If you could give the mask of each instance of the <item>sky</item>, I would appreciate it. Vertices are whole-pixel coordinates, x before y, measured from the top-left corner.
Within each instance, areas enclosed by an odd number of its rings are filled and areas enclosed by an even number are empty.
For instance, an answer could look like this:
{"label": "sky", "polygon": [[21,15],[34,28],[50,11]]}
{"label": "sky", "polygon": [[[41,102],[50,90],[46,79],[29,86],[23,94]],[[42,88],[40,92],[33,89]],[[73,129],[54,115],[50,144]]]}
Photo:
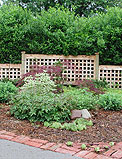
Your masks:
{"label": "sky", "polygon": [[0,4],[2,4],[2,1],[0,0]]}

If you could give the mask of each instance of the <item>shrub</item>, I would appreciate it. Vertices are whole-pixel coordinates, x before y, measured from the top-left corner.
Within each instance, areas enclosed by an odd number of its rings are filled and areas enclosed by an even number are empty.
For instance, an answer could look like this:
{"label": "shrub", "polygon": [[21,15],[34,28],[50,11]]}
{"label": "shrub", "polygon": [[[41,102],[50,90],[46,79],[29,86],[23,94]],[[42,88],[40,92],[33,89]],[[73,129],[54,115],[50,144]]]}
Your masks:
{"label": "shrub", "polygon": [[44,94],[36,95],[36,94],[32,96],[32,94],[28,92],[29,93],[25,93],[25,92],[21,94],[19,93],[12,101],[11,111],[10,109],[12,116],[13,114],[16,118],[23,119],[27,119],[33,122],[38,121],[44,122],[45,121],[57,121],[64,122],[65,120],[69,120],[70,114],[70,106],[67,101],[68,99],[61,95],[53,94],[55,93],[50,93],[43,95]]}
{"label": "shrub", "polygon": [[62,69],[61,65],[58,65],[54,64],[56,65],[47,66],[43,65],[45,66],[31,65],[30,67],[30,71],[27,73],[23,75],[22,79],[21,79],[17,82],[17,86],[19,86],[23,84],[24,83],[24,79],[27,77],[32,76],[34,79],[35,77],[35,75],[38,74],[46,72],[48,74],[49,74],[51,80],[54,80],[56,84],[60,84],[62,81],[62,73],[63,69]]}
{"label": "shrub", "polygon": [[0,102],[4,103],[2,102],[8,102],[12,97],[13,96],[16,94],[18,89],[10,82],[9,81],[7,82],[1,82],[0,80]]}
{"label": "shrub", "polygon": [[2,80],[0,81],[5,83],[9,81],[10,82],[14,85],[17,86],[17,84],[19,80],[20,79],[13,79],[15,80],[7,78],[2,78],[4,79],[0,79]]}
{"label": "shrub", "polygon": [[96,95],[103,94],[104,94],[103,88],[102,84],[103,85],[102,81],[101,83],[96,80],[95,81],[91,80],[86,80],[88,79],[84,80],[80,80],[75,82],[75,84],[81,88],[88,88],[87,91],[90,92],[91,92]]}
{"label": "shrub", "polygon": [[92,109],[96,109],[98,104],[97,105],[98,101],[98,97],[93,95],[93,93],[89,92],[88,93],[85,89],[81,90],[83,89],[74,89],[64,92],[65,96],[66,96],[71,99],[67,102],[72,106],[72,109],[86,109],[90,110]]}
{"label": "shrub", "polygon": [[28,53],[50,54],[65,55],[65,56],[72,55],[76,56],[85,54],[86,55],[92,55],[97,52],[101,53],[100,54],[100,64],[121,64],[122,62],[121,53],[122,47],[121,43],[122,39],[122,20],[121,22],[122,16],[122,9],[115,7],[107,9],[108,13],[98,13],[97,16],[88,17],[88,18],[76,16],[74,12],[71,12],[67,9],[61,8],[51,8],[47,11],[42,10],[41,15],[36,15],[36,19],[32,13],[24,8],[24,10],[20,7],[11,5],[7,6],[4,5],[0,7],[0,47],[1,45],[0,52],[0,63],[7,63],[5,62],[17,63],[21,61],[21,50],[25,50]]}
{"label": "shrub", "polygon": [[92,80],[95,85],[95,87],[101,90],[108,88],[108,84],[105,79],[99,80],[95,79],[97,80]]}
{"label": "shrub", "polygon": [[25,82],[23,86],[21,88],[23,94],[23,91],[27,92],[28,94],[28,92],[34,95],[37,94],[37,95],[40,94],[44,94],[42,95],[47,94],[50,92],[54,91],[56,89],[53,89],[57,86],[54,84],[54,81],[50,80],[50,76],[46,73],[41,73],[39,74],[35,74],[34,78],[33,76],[29,76],[24,79],[24,83]]}
{"label": "shrub", "polygon": [[99,102],[99,104],[100,108],[104,108],[106,110],[121,110],[122,108],[122,97],[120,95],[111,93],[106,93],[108,94],[100,95]]}
{"label": "shrub", "polygon": [[35,78],[31,77],[26,77],[25,80],[25,84],[21,87],[21,91],[12,99],[11,104],[12,102],[11,111],[10,109],[12,116],[13,114],[16,118],[23,119],[27,119],[31,121],[43,121],[41,122],[48,121],[58,121],[62,122],[66,120],[69,120],[70,112],[70,106],[68,102],[69,98],[67,96],[54,94],[52,91],[54,90],[55,85],[53,81],[52,81],[47,73],[43,73],[35,75]]}

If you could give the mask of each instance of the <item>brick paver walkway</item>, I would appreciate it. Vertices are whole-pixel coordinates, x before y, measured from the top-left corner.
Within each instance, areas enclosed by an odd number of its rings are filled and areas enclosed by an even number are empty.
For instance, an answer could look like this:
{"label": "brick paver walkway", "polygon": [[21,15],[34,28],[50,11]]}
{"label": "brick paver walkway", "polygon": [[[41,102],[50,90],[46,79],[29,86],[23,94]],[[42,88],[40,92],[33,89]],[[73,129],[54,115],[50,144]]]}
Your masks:
{"label": "brick paver walkway", "polygon": [[[52,143],[48,142],[47,140],[37,139],[32,139],[26,136],[20,135],[22,136],[18,136],[13,133],[2,130],[4,131],[0,131],[0,139],[4,139],[20,143],[31,146],[36,147],[42,149],[49,150],[51,151],[58,152],[66,154],[66,153],[70,154],[74,156],[80,157],[86,159],[122,159],[122,142],[117,143],[116,142],[114,146],[111,146],[107,143],[101,143],[103,142],[91,144],[85,144],[87,145],[87,149],[82,151],[81,146],[82,143],[73,143],[73,146],[70,147],[65,144],[59,143],[60,144]],[[94,150],[95,147],[100,147],[100,152],[98,153],[97,154]],[[110,149],[106,149],[103,147],[108,146],[109,148]]]}

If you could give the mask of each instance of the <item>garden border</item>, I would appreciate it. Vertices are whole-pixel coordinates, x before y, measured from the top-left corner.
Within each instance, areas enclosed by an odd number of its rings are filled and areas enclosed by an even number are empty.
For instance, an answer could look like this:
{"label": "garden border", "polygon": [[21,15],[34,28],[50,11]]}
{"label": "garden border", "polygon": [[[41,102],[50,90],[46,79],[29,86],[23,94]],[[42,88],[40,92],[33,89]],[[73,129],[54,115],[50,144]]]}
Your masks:
{"label": "garden border", "polygon": [[16,142],[30,146],[46,150],[48,150],[61,153],[68,154],[66,153],[73,155],[71,156],[82,157],[85,159],[103,159],[101,158],[107,159],[111,159],[115,158],[120,159],[122,156],[122,142],[117,143],[112,147],[108,150],[107,150],[101,154],[100,154],[93,152],[93,148],[96,146],[103,147],[106,145],[108,145],[108,143],[102,143],[104,142],[96,143],[92,144],[92,148],[88,150],[81,150],[81,144],[83,143],[74,143],[72,147],[67,146],[66,144],[60,143],[51,143],[46,140],[40,139],[32,139],[27,136],[19,135],[21,136],[19,136],[14,133],[5,131],[6,130],[2,130],[1,132],[0,130],[0,139],[8,140],[11,141]]}

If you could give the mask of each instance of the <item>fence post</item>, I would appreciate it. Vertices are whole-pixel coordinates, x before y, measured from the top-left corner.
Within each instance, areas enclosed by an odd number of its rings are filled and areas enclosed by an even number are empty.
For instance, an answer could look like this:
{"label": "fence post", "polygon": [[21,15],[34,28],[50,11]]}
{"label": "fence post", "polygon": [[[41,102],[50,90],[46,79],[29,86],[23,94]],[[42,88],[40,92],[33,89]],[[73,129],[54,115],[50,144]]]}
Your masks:
{"label": "fence post", "polygon": [[99,53],[95,53],[96,58],[94,59],[96,59],[95,64],[95,79],[99,80]]}
{"label": "fence post", "polygon": [[21,63],[21,78],[25,73],[25,53],[27,52],[23,51],[20,53],[22,54]]}

